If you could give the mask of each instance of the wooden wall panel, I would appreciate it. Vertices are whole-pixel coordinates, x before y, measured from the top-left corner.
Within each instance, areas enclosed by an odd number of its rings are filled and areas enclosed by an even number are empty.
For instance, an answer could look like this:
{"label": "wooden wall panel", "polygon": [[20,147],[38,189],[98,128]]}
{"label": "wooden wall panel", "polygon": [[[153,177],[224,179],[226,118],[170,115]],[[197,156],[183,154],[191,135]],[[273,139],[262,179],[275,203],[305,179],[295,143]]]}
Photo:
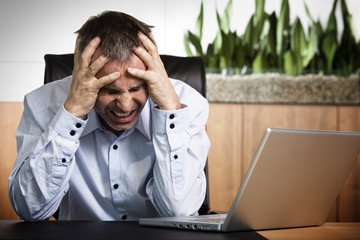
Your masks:
{"label": "wooden wall panel", "polygon": [[[351,170],[347,179],[340,194],[339,198],[338,221],[360,221],[360,155],[359,155],[356,162]],[[352,107],[339,107],[339,131],[351,131],[360,132],[360,107]]]}
{"label": "wooden wall panel", "polygon": [[23,109],[23,104],[16,102],[0,102],[0,114],[1,112],[0,129],[1,133],[0,138],[0,200],[0,220],[13,219],[17,219],[17,215],[12,208],[8,196],[8,178],[11,172],[17,155],[16,150],[15,132],[20,120]]}
{"label": "wooden wall panel", "polygon": [[277,128],[300,129],[334,130],[337,128],[337,111],[336,107],[330,106],[316,106],[294,105],[244,105],[244,146],[246,150],[244,158],[244,170],[246,171],[249,166],[263,135],[267,128]]}
{"label": "wooden wall panel", "polygon": [[238,104],[211,104],[209,118],[207,128],[207,132],[211,142],[211,146],[208,158],[209,176],[209,183],[210,205],[212,211],[228,211],[240,185],[243,176],[241,175],[242,171],[241,158],[243,152],[242,141],[242,125],[241,121],[242,111],[242,106]]}

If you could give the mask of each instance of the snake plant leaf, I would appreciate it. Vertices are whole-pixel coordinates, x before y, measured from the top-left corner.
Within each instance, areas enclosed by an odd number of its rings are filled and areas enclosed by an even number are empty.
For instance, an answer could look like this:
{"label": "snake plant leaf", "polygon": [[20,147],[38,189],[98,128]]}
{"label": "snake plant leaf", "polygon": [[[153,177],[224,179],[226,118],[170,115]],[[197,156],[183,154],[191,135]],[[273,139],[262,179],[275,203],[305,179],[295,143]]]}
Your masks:
{"label": "snake plant leaf", "polygon": [[315,28],[317,36],[318,36],[318,40],[321,37],[323,33],[322,26],[319,20],[317,21],[315,21],[306,3],[304,2],[305,9],[309,19],[310,19],[310,21],[313,27]]}
{"label": "snake plant leaf", "polygon": [[253,21],[254,21],[254,15],[252,15],[246,27],[245,31],[244,36],[243,35],[245,49],[249,58],[250,59],[254,59],[256,54],[255,55],[256,49],[253,47],[256,43],[255,36],[254,31],[255,33]]}
{"label": "snake plant leaf", "polygon": [[322,43],[321,50],[323,51],[326,61],[326,69],[327,71],[331,71],[333,67],[333,62],[336,51],[338,46],[337,42],[336,35],[332,33],[326,33]]}
{"label": "snake plant leaf", "polygon": [[316,23],[315,22],[313,18],[307,5],[305,1],[304,4],[305,10],[312,24]]}
{"label": "snake plant leaf", "polygon": [[229,1],[226,6],[223,14],[222,23],[222,30],[226,33],[228,33],[230,30],[230,26],[232,14],[232,0],[229,0]]}
{"label": "snake plant leaf", "polygon": [[[290,10],[288,0],[281,0],[281,5],[280,14],[277,22],[276,35],[277,42],[276,47],[276,52],[278,56],[282,56],[286,48],[287,42],[286,44],[287,38],[287,34],[289,30],[290,14]],[[279,57],[279,66],[282,67],[282,59],[283,58]]]}
{"label": "snake plant leaf", "polygon": [[301,72],[304,66],[303,65],[303,60],[302,60],[306,52],[306,49],[307,45],[306,40],[305,33],[300,20],[299,18],[296,18],[294,25],[292,27],[291,32],[291,36],[290,47],[295,58],[296,65],[298,70]]}
{"label": "snake plant leaf", "polygon": [[310,26],[309,29],[309,38],[304,55],[303,62],[303,67],[306,68],[312,59],[315,57],[318,45],[318,38],[317,31],[315,26]]}
{"label": "snake plant leaf", "polygon": [[262,24],[260,23],[263,22],[266,15],[264,8],[265,6],[265,0],[255,0],[255,8],[254,21],[254,25]]}
{"label": "snake plant leaf", "polygon": [[195,48],[197,55],[202,56],[203,56],[203,52],[200,39],[194,34],[192,32],[188,31],[188,36],[190,41],[193,45]]}
{"label": "snake plant leaf", "polygon": [[259,52],[254,60],[252,65],[253,73],[258,74],[256,73],[261,73],[265,70],[269,69],[270,68],[270,64],[269,63],[266,55],[261,52]]}
{"label": "snake plant leaf", "polygon": [[337,51],[335,58],[334,63],[336,70],[342,74],[346,75],[356,70],[355,63],[357,57],[356,54],[356,42],[353,31],[352,26],[352,17],[347,8],[346,2],[343,0],[341,2],[341,7],[342,17],[344,25],[344,29],[342,33],[340,45]]}
{"label": "snake plant leaf", "polygon": [[226,33],[222,31],[221,32],[223,41],[222,50],[222,57],[223,55],[222,65],[226,67],[224,68],[229,68],[233,67],[233,63],[232,62],[235,46],[236,37],[236,33],[234,32],[235,33],[230,32]]}
{"label": "snake plant leaf", "polygon": [[242,68],[245,64],[245,60],[246,56],[244,49],[243,43],[241,38],[240,37],[236,37],[235,43],[235,47],[234,51],[235,53],[234,60],[234,67]]}
{"label": "snake plant leaf", "polygon": [[269,28],[267,34],[266,43],[266,47],[267,53],[269,53],[274,56],[276,56],[276,28],[277,22],[276,13],[274,12],[270,15],[269,15],[266,21],[267,21]]}
{"label": "snake plant leaf", "polygon": [[185,50],[187,54],[187,56],[191,56],[190,57],[194,56],[191,50],[189,43],[189,39],[188,35],[184,35],[184,42]]}
{"label": "snake plant leaf", "polygon": [[232,12],[232,0],[229,0],[226,7],[225,8],[223,14],[223,15],[221,18],[217,10],[216,11],[217,22],[219,27],[219,30],[225,32],[223,33],[227,33],[230,31],[230,27]]}
{"label": "snake plant leaf", "polygon": [[214,50],[215,54],[221,54],[223,43],[223,41],[221,31],[225,32],[223,33],[228,33],[230,30],[230,24],[232,12],[232,0],[229,0],[224,10],[222,18],[219,14],[217,10],[216,11],[217,22],[218,24],[219,30],[215,38],[214,43]]}
{"label": "snake plant leaf", "polygon": [[291,50],[287,50],[284,54],[283,56],[284,66],[284,70],[286,75],[296,76],[295,75],[297,74],[296,61],[294,55]]}
{"label": "snake plant leaf", "polygon": [[196,33],[197,37],[201,40],[202,39],[203,25],[203,11],[204,13],[203,6],[203,2],[201,2],[200,12],[197,19],[196,24]]}
{"label": "snake plant leaf", "polygon": [[207,50],[204,62],[205,66],[212,69],[218,68],[219,61],[218,59],[218,55],[215,54],[214,49],[214,43],[210,43],[212,44],[209,44]]}
{"label": "snake plant leaf", "polygon": [[343,0],[341,2],[342,15],[344,24],[344,28],[341,41],[342,46],[348,48],[346,49],[349,54],[353,53],[353,51],[355,48],[356,43],[353,30],[352,23],[352,17],[347,8],[346,2]]}
{"label": "snake plant leaf", "polygon": [[338,0],[335,0],[333,4],[333,6],[330,14],[329,17],[326,29],[325,31],[328,32],[336,32],[337,34],[337,22],[335,13],[336,9],[336,7]]}

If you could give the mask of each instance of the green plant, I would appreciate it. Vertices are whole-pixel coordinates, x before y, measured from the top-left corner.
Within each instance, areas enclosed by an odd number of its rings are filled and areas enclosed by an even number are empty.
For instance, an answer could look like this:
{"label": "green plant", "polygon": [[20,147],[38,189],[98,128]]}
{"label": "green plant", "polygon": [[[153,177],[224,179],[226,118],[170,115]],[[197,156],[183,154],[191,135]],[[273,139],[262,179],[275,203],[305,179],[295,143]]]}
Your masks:
{"label": "green plant", "polygon": [[255,10],[246,27],[245,32],[241,35],[231,31],[230,24],[232,9],[232,0],[229,0],[222,16],[216,11],[218,26],[218,32],[213,42],[209,43],[205,53],[201,44],[204,18],[202,1],[197,21],[195,34],[189,31],[184,36],[185,49],[189,56],[197,55],[202,57],[206,66],[209,70],[214,69],[234,69],[238,72],[251,72],[258,73],[266,71],[276,71],[283,72],[289,75],[295,75],[310,72],[348,74],[360,69],[360,42],[356,42],[352,27],[352,17],[347,8],[346,0],[340,0],[344,27],[340,41],[338,41],[338,31],[335,11],[339,0],[334,0],[327,24],[324,31],[319,21],[314,20],[306,3],[303,3],[309,19],[309,27],[306,33],[300,20],[296,18],[294,22],[290,24],[290,9],[288,0],[281,0],[281,8],[278,18],[273,11],[270,15],[264,11],[265,0],[255,0]]}

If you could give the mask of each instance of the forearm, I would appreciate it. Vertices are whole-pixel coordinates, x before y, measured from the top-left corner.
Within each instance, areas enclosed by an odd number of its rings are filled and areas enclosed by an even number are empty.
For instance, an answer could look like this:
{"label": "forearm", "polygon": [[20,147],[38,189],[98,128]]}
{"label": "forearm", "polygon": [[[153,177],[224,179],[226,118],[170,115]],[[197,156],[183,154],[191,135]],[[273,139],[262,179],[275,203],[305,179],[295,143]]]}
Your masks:
{"label": "forearm", "polygon": [[69,132],[64,130],[70,128],[70,118],[61,108],[41,134],[41,128],[34,130],[35,126],[40,124],[34,124],[34,119],[30,116],[23,117],[22,121],[17,132],[17,139],[21,146],[19,150],[17,159],[12,173],[9,179],[9,194],[11,203],[19,216],[26,220],[41,220],[46,219],[52,215],[57,209],[68,188],[68,183],[73,165],[74,159],[74,154],[79,144],[78,139],[81,130],[76,131],[74,136],[71,136]]}
{"label": "forearm", "polygon": [[[153,171],[154,177],[149,183],[147,189],[149,196],[160,215],[164,216],[187,215],[192,215],[196,214],[204,199],[206,191],[206,178],[204,172],[204,168],[210,143],[205,130],[205,126],[208,112],[208,106],[206,105],[204,111],[195,119],[189,120],[189,114],[169,111],[164,111],[158,116],[167,119],[164,126],[154,126],[154,135],[153,139],[156,159]],[[155,116],[154,123],[160,123],[163,121],[157,121]],[[183,109],[179,111],[188,111],[188,109]]]}

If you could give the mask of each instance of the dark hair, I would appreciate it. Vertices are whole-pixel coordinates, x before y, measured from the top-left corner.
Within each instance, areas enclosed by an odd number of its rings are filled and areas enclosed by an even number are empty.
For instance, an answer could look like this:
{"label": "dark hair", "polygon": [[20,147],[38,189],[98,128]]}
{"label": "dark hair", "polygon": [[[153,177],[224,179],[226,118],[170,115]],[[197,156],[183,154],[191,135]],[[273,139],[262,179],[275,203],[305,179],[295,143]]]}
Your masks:
{"label": "dark hair", "polygon": [[100,47],[103,55],[117,60],[124,61],[129,60],[132,53],[133,48],[142,45],[138,37],[138,33],[141,32],[147,36],[153,41],[149,36],[152,26],[150,26],[125,13],[112,11],[106,11],[96,16],[90,17],[86,23],[76,32],[80,38],[79,49],[79,53],[81,54],[90,41],[97,36],[101,39]]}

